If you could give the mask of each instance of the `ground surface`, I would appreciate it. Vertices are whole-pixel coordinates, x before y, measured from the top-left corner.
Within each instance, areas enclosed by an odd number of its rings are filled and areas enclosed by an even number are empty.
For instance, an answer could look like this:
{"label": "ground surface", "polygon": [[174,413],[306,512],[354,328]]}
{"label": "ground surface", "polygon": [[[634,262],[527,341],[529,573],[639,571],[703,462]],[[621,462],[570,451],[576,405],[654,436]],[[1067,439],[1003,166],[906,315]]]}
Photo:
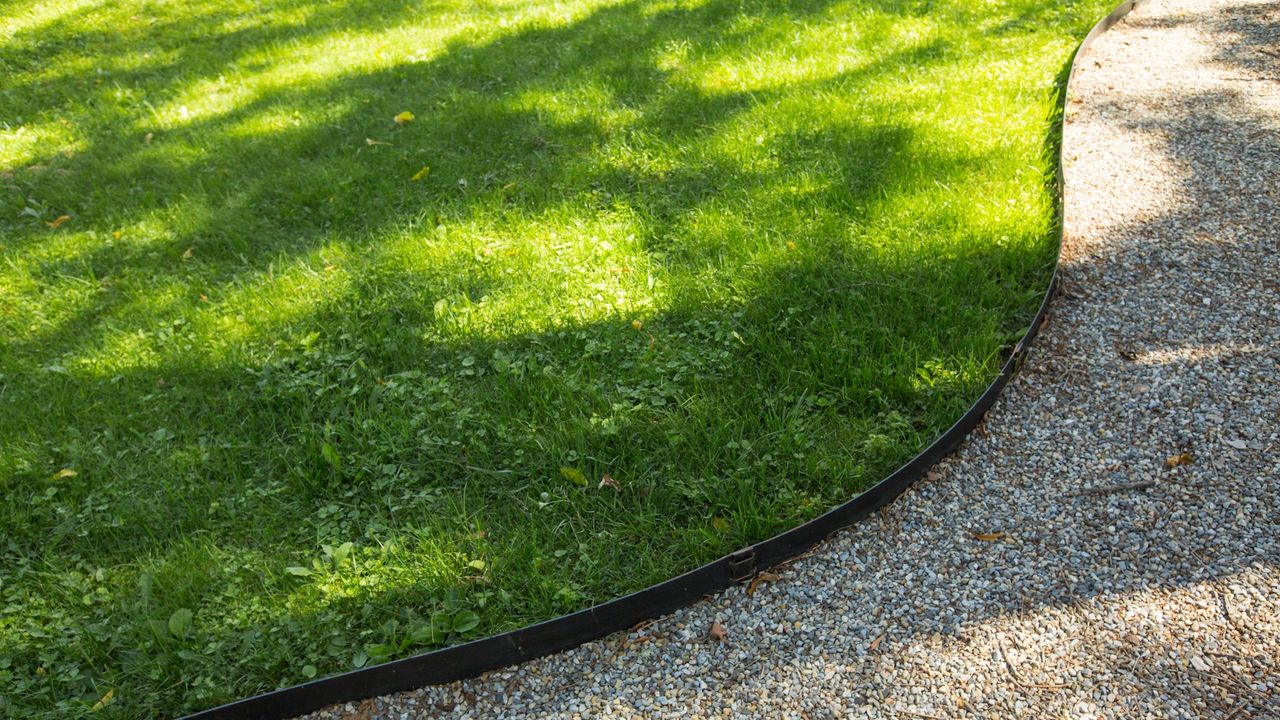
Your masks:
{"label": "ground surface", "polygon": [[[1280,6],[1269,0],[1232,2],[1157,2],[1103,37],[1086,58],[1069,114],[1064,291],[1028,363],[980,430],[940,471],[876,518],[860,524],[754,589],[738,588],[632,633],[479,679],[322,712],[312,717],[479,717],[1280,718],[1280,355],[1280,209]],[[707,636],[717,620],[726,634],[723,644]]]}
{"label": "ground surface", "polygon": [[1057,74],[1107,0],[342,0],[9,0],[0,4],[0,715],[160,717],[544,619],[645,586],[814,516],[880,478],[955,420],[996,372],[1002,348],[1024,331],[1049,277],[1057,248],[1052,180]]}

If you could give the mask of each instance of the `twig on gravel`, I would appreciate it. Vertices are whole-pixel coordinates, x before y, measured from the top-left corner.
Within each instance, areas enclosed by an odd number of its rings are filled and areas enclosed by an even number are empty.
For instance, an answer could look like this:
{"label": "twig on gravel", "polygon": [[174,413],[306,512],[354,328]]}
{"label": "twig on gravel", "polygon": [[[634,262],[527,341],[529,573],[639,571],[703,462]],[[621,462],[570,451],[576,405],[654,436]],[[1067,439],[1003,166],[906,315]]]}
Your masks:
{"label": "twig on gravel", "polygon": [[1104,494],[1145,489],[1155,486],[1156,480],[1144,480],[1136,482],[1086,488],[1072,494],[1078,496]]}
{"label": "twig on gravel", "polygon": [[942,720],[940,716],[928,713],[906,709],[900,709],[895,711],[900,714],[904,714],[924,718],[931,720]]}
{"label": "twig on gravel", "polygon": [[1068,685],[1059,683],[1037,683],[1024,680],[1017,672],[1002,641],[997,638],[997,645],[1000,651],[1001,656],[1008,670],[1011,677],[1018,686],[1025,688],[1029,688],[1051,690],[1067,689]]}

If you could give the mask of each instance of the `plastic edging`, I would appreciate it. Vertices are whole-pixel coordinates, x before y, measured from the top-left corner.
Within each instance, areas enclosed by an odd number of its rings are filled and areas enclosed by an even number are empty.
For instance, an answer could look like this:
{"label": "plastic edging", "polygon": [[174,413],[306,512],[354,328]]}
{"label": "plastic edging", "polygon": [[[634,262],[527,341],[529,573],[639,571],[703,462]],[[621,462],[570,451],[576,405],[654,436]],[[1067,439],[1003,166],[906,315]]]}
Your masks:
{"label": "plastic edging", "polygon": [[[184,720],[283,720],[336,704],[463,679],[565,650],[685,607],[808,550],[833,533],[860,520],[898,497],[940,460],[951,453],[983,419],[1019,367],[1044,322],[1058,283],[1057,266],[1037,313],[1020,341],[1010,350],[998,375],[963,416],[925,449],[880,482],[848,501],[801,525],[713,561],[671,579],[581,611],[494,636],[249,697],[187,716]],[[1127,0],[1094,25],[1079,45],[1070,66],[1063,99],[1068,98],[1079,58],[1095,39],[1148,0]],[[1059,198],[1064,198],[1062,149],[1060,140],[1057,167]]]}

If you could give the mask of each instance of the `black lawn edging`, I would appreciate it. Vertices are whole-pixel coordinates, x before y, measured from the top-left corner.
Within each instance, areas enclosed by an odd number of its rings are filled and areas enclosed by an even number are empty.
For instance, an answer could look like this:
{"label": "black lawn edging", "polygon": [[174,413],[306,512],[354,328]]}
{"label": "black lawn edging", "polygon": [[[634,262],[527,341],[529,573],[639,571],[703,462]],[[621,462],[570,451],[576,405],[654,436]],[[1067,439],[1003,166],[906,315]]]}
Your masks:
{"label": "black lawn edging", "polygon": [[[691,605],[706,596],[752,578],[756,573],[798,556],[841,529],[862,519],[895,499],[956,448],[983,419],[1019,367],[1043,324],[1059,283],[1057,266],[1037,312],[1021,340],[1008,350],[999,374],[963,416],[924,450],[873,487],[808,522],[713,561],[674,578],[581,611],[494,636],[257,695],[186,716],[183,720],[284,720],[332,705],[433,685],[449,683],[565,650]],[[1148,0],[1127,0],[1094,25],[1078,47],[1070,63],[1059,104],[1066,103],[1079,59],[1095,39]],[[1058,138],[1057,187],[1060,200],[1064,194],[1062,144]],[[1059,219],[1059,241],[1063,234]]]}

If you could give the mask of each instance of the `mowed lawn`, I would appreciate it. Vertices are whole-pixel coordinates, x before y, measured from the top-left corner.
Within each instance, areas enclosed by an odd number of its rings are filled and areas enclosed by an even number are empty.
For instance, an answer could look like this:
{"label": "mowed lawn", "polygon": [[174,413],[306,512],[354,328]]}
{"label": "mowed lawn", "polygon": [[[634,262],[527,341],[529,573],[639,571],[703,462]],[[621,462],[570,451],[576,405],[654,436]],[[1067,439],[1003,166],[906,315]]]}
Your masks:
{"label": "mowed lawn", "polygon": [[810,518],[877,481],[955,420],[996,373],[1002,350],[1024,330],[1048,282],[1056,251],[1052,129],[1064,62],[1105,3],[1050,0],[17,0],[0,7],[0,716],[162,717],[539,621],[640,588]]}

